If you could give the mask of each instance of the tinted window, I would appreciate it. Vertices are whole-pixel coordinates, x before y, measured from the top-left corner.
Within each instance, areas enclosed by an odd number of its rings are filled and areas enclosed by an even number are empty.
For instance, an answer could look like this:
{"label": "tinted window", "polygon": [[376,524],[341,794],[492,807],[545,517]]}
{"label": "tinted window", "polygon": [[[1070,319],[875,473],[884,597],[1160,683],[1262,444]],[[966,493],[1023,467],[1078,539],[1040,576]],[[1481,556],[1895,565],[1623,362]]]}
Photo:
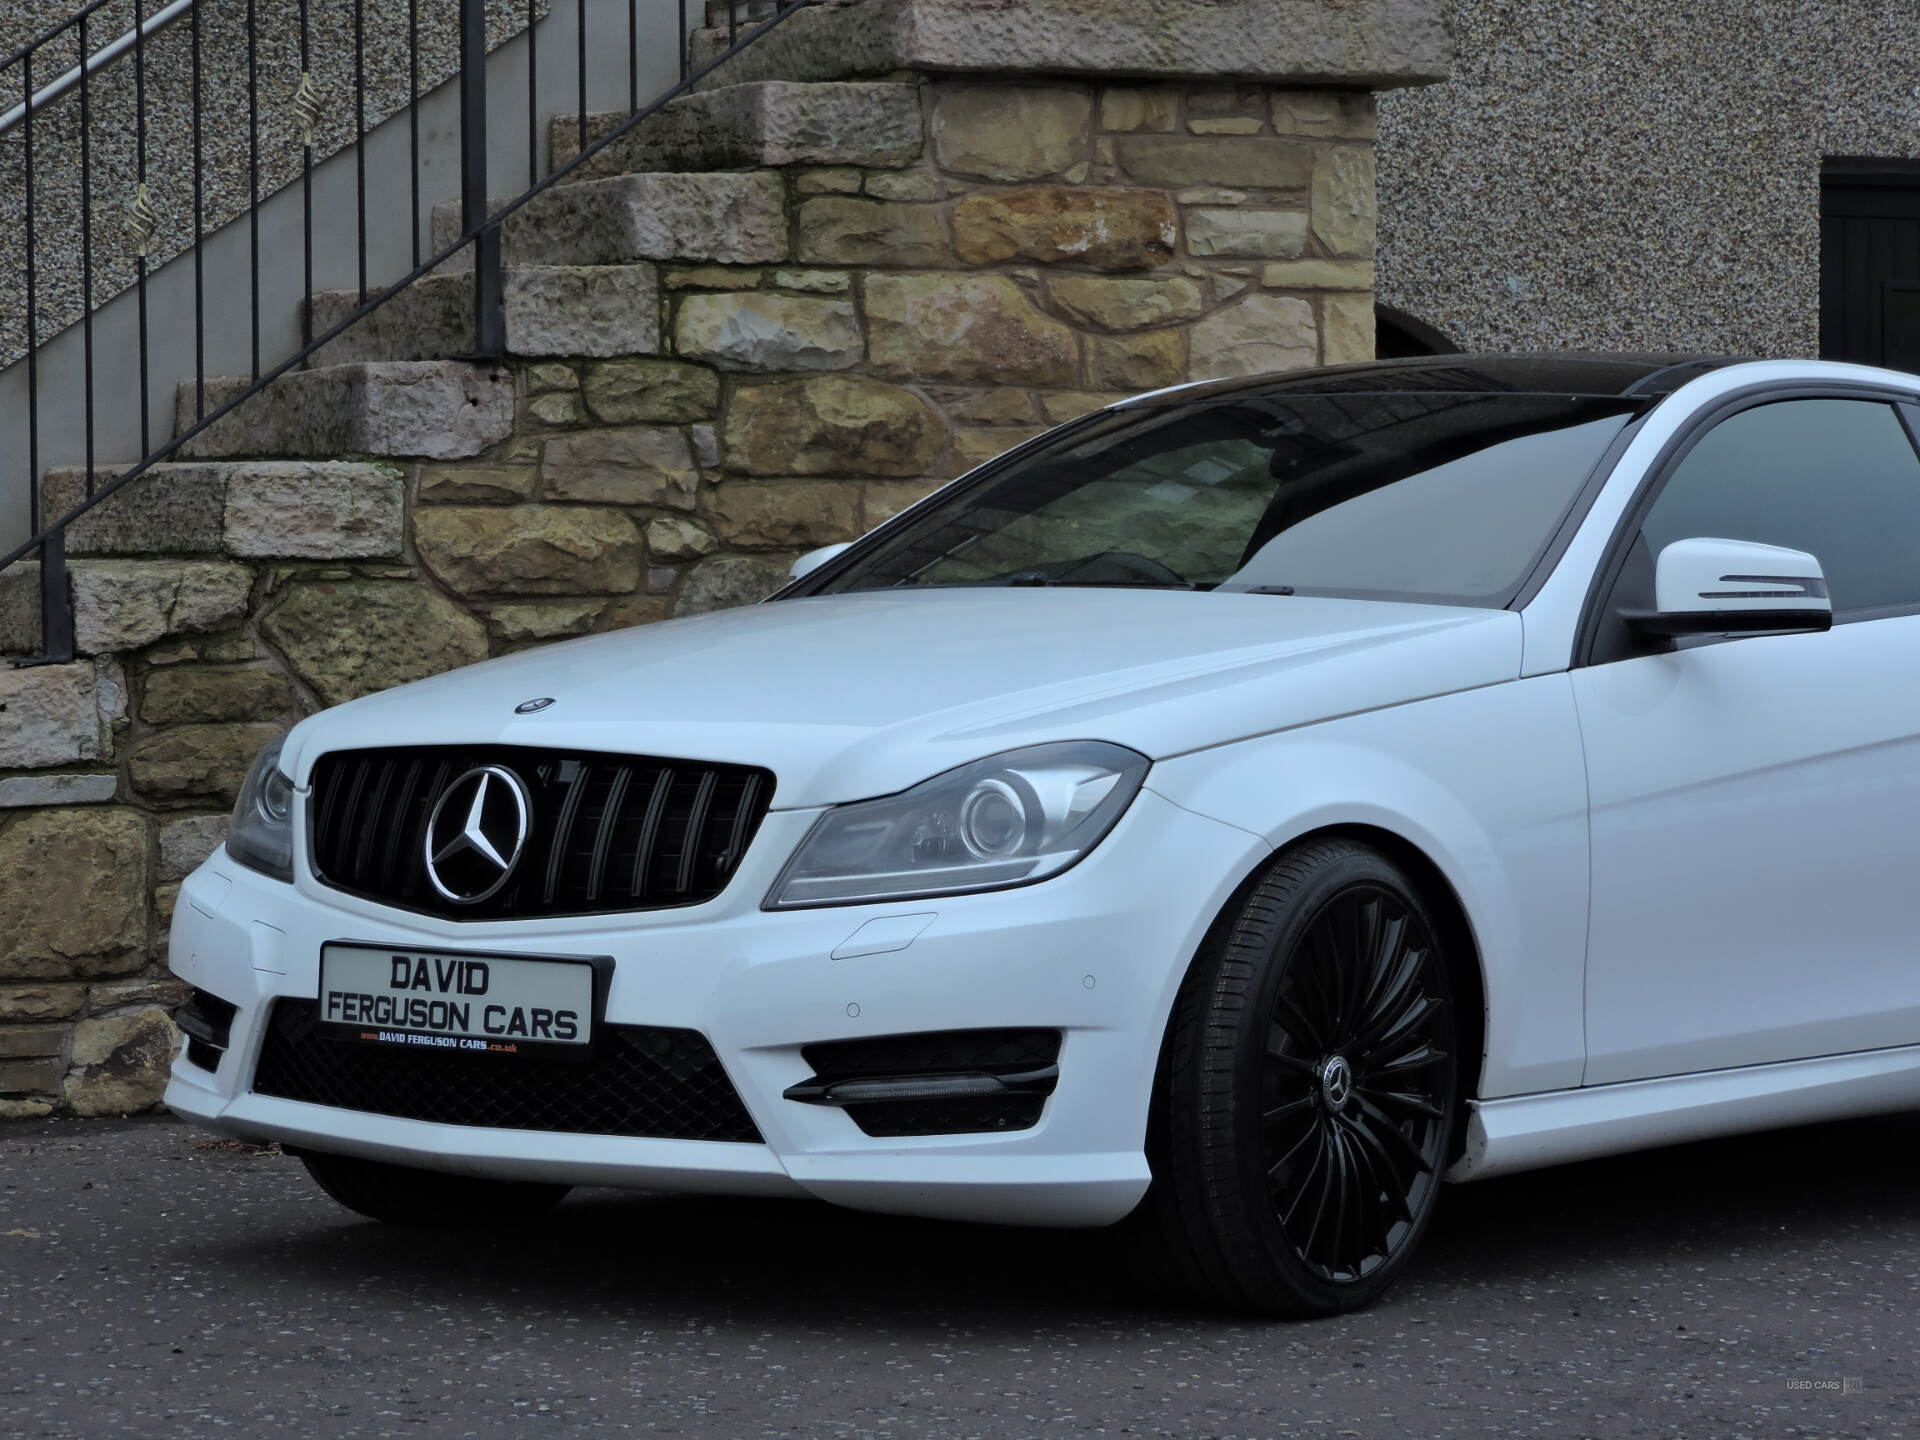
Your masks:
{"label": "tinted window", "polygon": [[813,593],[911,586],[1000,585],[1150,586],[1227,591],[1266,587],[1310,594],[1500,606],[1522,585],[1602,453],[1631,417],[1635,402],[1611,398],[1503,394],[1377,393],[1338,395],[1271,394],[1113,412],[1011,467],[955,492],[898,527]]}
{"label": "tinted window", "polygon": [[1651,558],[1675,540],[1706,537],[1746,540],[1810,552],[1822,563],[1836,612],[1920,603],[1920,461],[1893,407],[1878,402],[1821,399],[1780,402],[1739,413],[1715,427],[1686,455],[1654,505],[1641,531]]}

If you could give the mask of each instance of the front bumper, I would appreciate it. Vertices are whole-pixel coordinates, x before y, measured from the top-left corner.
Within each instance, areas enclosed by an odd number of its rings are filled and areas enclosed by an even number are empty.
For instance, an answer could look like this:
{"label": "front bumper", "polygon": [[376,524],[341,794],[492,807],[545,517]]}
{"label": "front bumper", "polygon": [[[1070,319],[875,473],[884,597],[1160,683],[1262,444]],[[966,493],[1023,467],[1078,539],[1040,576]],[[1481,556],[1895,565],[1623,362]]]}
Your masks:
{"label": "front bumper", "polygon": [[[230,1135],[482,1176],[734,1194],[807,1195],[868,1210],[1019,1223],[1097,1226],[1123,1217],[1149,1183],[1143,1144],[1154,1066],[1176,987],[1213,916],[1265,846],[1248,832],[1192,814],[1144,789],[1118,827],[1089,859],[1062,876],[1025,889],[928,901],[770,913],[757,908],[773,879],[818,812],[773,812],[726,893],[699,907],[625,915],[460,924],[371,904],[320,886],[297,851],[292,886],[263,877],[218,852],[182,886],[171,937],[171,967],[181,978],[238,1006],[229,1046],[212,1073],[180,1057],[165,1098],[173,1111]],[[699,1030],[712,1045],[765,1143],[641,1139],[436,1124],[264,1096],[249,1088],[272,1000],[317,997],[320,945],[335,939],[433,949],[613,957],[604,1023]],[[813,1074],[799,1049],[809,1043],[927,1031],[1045,1026],[1063,1032],[1059,1082],[1035,1127],[1004,1133],[872,1138],[841,1110],[787,1100],[782,1092]],[[868,921],[911,914],[935,917],[904,950],[831,959]]]}

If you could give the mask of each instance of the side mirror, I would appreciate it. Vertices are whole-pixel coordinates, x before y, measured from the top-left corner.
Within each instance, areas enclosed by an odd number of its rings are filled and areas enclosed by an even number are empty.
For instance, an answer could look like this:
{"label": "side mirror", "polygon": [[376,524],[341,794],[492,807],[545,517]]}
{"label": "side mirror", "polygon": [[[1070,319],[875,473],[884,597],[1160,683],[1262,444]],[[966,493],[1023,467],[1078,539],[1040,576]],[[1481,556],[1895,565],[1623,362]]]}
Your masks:
{"label": "side mirror", "polygon": [[1821,564],[1811,553],[1729,539],[1697,538],[1672,542],[1659,553],[1655,573],[1656,611],[1626,616],[1629,625],[1643,634],[1669,637],[1693,635],[1747,634],[1830,629],[1833,612]]}
{"label": "side mirror", "polygon": [[797,581],[847,550],[852,542],[842,542],[813,550],[800,556],[793,561],[790,570],[790,579]]}

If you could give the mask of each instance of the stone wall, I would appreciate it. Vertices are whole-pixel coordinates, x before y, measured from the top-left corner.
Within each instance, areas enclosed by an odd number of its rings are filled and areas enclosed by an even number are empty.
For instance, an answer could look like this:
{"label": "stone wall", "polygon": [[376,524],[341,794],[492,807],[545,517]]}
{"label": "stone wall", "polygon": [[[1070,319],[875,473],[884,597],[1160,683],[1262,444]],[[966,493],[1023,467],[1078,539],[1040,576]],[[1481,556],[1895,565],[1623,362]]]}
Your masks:
{"label": "stone wall", "polygon": [[[1371,352],[1374,102],[1368,93],[1252,84],[897,75],[885,83],[748,87],[758,120],[728,130],[729,91],[689,98],[704,121],[637,132],[613,169],[689,165],[687,150],[749,134],[761,164],[722,175],[613,174],[529,208],[507,233],[510,279],[540,299],[508,317],[515,358],[501,375],[466,370],[461,426],[422,442],[400,434],[425,335],[460,306],[424,287],[415,304],[344,338],[335,368],[294,377],[206,441],[210,452],[105,505],[71,537],[81,660],[67,667],[0,671],[0,1114],[134,1110],[158,1099],[179,989],[164,974],[167,924],[180,879],[223,838],[226,811],[257,747],[302,713],[521,647],[754,601],[778,587],[797,552],[857,536],[947,480],[1048,427],[1126,394],[1194,379],[1368,358]],[[30,566],[0,577],[0,655],[32,648],[37,579]],[[333,432],[395,456],[283,458]],[[356,402],[372,406],[343,431],[326,426]]]}

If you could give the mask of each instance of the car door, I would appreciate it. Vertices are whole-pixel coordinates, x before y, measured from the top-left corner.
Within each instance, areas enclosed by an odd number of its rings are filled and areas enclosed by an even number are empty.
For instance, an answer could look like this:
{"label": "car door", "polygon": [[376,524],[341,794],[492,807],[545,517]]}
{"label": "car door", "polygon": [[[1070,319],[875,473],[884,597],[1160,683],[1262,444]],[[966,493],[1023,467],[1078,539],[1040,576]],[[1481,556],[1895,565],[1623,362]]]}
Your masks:
{"label": "car door", "polygon": [[[1640,503],[1624,565],[1603,604],[1591,655],[1572,675],[1589,772],[1592,896],[1586,983],[1587,1085],[1920,1043],[1920,470],[1910,412],[1878,399],[1780,399],[1731,413],[1698,436]],[[1665,544],[1691,536],[1749,540],[1812,552],[1823,564],[1836,616],[1831,632],[1639,643],[1620,617],[1651,602],[1654,559]]]}

